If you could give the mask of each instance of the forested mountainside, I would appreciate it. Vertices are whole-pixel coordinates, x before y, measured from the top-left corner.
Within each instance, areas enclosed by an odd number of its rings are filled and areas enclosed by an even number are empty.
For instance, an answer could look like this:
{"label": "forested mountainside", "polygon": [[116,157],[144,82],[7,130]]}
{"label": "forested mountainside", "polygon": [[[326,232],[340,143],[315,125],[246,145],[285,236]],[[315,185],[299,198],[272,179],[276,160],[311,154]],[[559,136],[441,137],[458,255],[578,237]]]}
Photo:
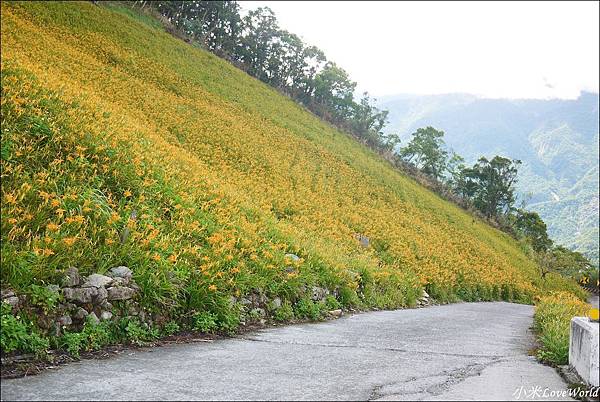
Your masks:
{"label": "forested mountainside", "polygon": [[519,170],[517,186],[522,200],[526,201],[527,208],[538,212],[547,224],[549,233],[556,242],[583,253],[598,264],[598,251],[598,93],[583,92],[576,100],[526,100],[484,99],[465,94],[421,96],[403,95],[381,98],[380,107],[390,110],[390,122],[385,131],[398,133],[406,141],[415,129],[429,125],[444,131],[446,143],[471,164],[482,155],[489,157],[498,154],[524,161]]}

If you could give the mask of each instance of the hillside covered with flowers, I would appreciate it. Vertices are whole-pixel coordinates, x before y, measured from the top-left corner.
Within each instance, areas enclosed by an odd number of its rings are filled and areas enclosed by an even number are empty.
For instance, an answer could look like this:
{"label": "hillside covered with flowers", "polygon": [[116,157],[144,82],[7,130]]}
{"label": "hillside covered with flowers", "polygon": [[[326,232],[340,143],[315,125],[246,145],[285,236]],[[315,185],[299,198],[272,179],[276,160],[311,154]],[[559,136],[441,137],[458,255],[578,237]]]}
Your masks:
{"label": "hillside covered with flowers", "polygon": [[[391,308],[415,306],[424,289],[438,302],[502,299],[530,303],[541,293],[554,289],[575,289],[575,285],[551,273],[543,279],[518,242],[415,183],[373,152],[271,88],[210,53],[175,38],[153,23],[93,3],[7,3],[2,5],[2,188],[1,193],[2,287],[33,295],[38,287],[59,282],[66,269],[76,266],[81,274],[104,273],[116,266],[129,266],[139,287],[139,302],[148,313],[161,317],[155,323],[177,322],[181,325],[207,311],[220,329],[232,330],[249,319],[240,300],[255,293],[278,301],[265,313],[280,320],[320,316],[311,312],[335,308]],[[327,306],[316,305],[306,294],[314,286],[328,291]]]}

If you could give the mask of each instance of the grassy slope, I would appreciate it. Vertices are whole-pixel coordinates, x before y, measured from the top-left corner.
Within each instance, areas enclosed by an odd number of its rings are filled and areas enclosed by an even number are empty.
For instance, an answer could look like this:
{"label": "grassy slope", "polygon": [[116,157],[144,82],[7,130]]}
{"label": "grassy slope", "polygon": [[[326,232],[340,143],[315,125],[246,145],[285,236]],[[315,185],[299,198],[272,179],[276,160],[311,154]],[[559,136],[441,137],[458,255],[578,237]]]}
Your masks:
{"label": "grassy slope", "polygon": [[[2,283],[21,290],[33,283],[51,283],[69,265],[78,266],[84,273],[103,272],[114,265],[129,265],[142,288],[142,301],[150,308],[170,315],[193,309],[228,310],[229,295],[244,295],[257,288],[294,302],[304,285],[319,284],[337,290],[341,303],[394,308],[413,304],[423,285],[441,300],[503,298],[530,302],[541,287],[560,288],[568,285],[556,277],[542,284],[535,267],[514,240],[468,215],[389,167],[385,161],[267,86],[212,55],[176,39],[152,25],[109,8],[86,3],[3,3],[2,11]],[[283,255],[290,251],[303,257],[290,273]],[[363,250],[352,235],[357,231],[371,238],[371,247]],[[124,245],[118,240],[126,225],[131,233]],[[127,219],[134,210],[138,217],[135,221]]]}

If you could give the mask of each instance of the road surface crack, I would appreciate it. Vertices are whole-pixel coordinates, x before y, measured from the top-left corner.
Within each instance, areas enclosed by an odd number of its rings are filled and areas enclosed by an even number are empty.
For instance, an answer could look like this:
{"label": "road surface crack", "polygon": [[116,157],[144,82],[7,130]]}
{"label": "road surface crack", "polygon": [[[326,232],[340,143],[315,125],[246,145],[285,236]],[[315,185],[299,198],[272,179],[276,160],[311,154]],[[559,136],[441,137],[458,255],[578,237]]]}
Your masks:
{"label": "road surface crack", "polygon": [[[431,396],[436,396],[441,394],[453,386],[462,382],[468,378],[480,375],[485,369],[491,366],[507,360],[506,358],[496,358],[486,363],[473,363],[452,370],[448,370],[419,377],[412,377],[406,380],[400,381],[395,381],[374,386],[371,391],[368,401],[374,401],[385,397],[412,396],[412,399],[418,399],[414,396],[425,394]],[[411,384],[416,385],[416,389],[399,390],[396,388]],[[434,380],[433,384],[426,380]],[[425,383],[419,386],[418,382]],[[386,388],[391,390],[386,392]],[[440,380],[435,381],[436,377]]]}
{"label": "road surface crack", "polygon": [[411,354],[421,354],[460,357],[471,358],[479,358],[498,359],[510,357],[514,357],[509,355],[497,355],[475,354],[467,354],[433,351],[425,351],[413,350],[389,347],[380,347],[364,345],[349,345],[339,344],[319,343],[315,343],[280,341],[245,337],[237,339],[255,342],[260,342],[277,344],[288,345],[311,346],[331,348],[343,348],[364,349],[395,352]]}

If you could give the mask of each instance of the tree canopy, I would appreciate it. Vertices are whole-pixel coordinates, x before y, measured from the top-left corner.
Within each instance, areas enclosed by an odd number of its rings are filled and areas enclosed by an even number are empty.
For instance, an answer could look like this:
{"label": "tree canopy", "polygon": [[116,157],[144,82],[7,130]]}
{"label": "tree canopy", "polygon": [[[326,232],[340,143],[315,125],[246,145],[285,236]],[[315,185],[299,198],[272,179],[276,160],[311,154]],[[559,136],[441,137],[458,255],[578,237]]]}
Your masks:
{"label": "tree canopy", "polygon": [[445,149],[445,145],[443,140],[444,132],[429,126],[425,128],[420,128],[412,134],[412,139],[408,145],[400,150],[400,154],[407,162],[412,163],[425,173],[436,179],[441,179],[446,169],[447,163],[448,153]]}
{"label": "tree canopy", "polygon": [[535,251],[540,252],[548,250],[552,245],[552,241],[549,237],[547,231],[547,226],[541,218],[536,212],[529,211],[522,209],[516,209],[514,217],[514,226],[518,233],[529,241]]}
{"label": "tree canopy", "polygon": [[500,156],[496,156],[490,160],[482,156],[472,167],[462,169],[458,186],[458,191],[473,200],[474,205],[488,217],[492,217],[500,214],[509,212],[515,201],[515,186],[518,172],[517,168],[521,161],[517,160],[513,160]]}

